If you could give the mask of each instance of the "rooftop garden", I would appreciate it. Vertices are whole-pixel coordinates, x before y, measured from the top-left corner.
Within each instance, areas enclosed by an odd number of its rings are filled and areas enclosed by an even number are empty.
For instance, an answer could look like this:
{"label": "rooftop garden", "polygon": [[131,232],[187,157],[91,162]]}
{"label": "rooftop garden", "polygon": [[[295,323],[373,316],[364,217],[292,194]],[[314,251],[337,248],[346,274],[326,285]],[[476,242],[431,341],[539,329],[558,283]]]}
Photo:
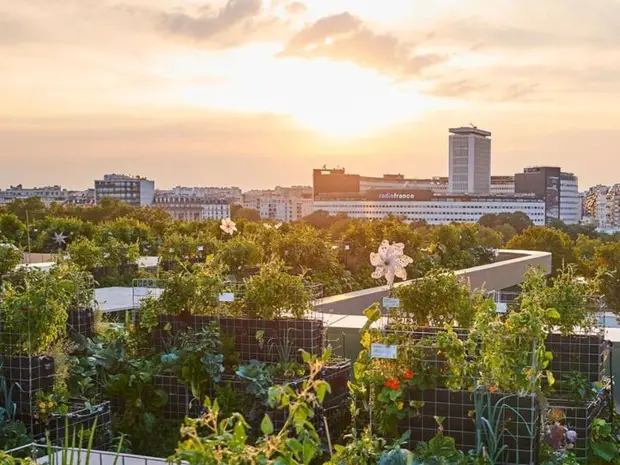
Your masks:
{"label": "rooftop garden", "polygon": [[[43,210],[27,227],[14,212],[0,215],[2,241],[16,245],[0,248],[4,271],[0,296],[0,449],[7,450],[34,443],[64,445],[88,438],[95,449],[168,458],[175,463],[259,465],[492,464],[620,464],[620,426],[611,394],[610,348],[599,325],[599,310],[614,306],[616,242],[579,236],[575,239],[555,228],[526,228],[509,240],[512,247],[563,250],[565,259],[548,277],[538,270],[529,270],[517,298],[500,313],[487,294],[471,290],[450,271],[490,262],[504,239],[499,228],[475,225],[426,226],[405,224],[396,219],[361,221],[315,217],[312,221],[286,225],[244,220],[216,222],[175,223],[148,209],[128,209],[113,203],[92,209],[93,218],[68,219],[58,206]],[[388,309],[378,302],[365,311],[368,322],[361,332],[362,351],[354,362],[334,356],[322,316],[312,310],[317,297],[386,284],[393,299]],[[95,309],[94,286],[126,283],[139,276],[157,277],[162,295],[143,300],[139,309],[117,322],[104,321]],[[29,225],[31,249],[56,253],[56,264],[48,271],[15,267]],[[134,261],[139,255],[152,253],[162,257],[156,270],[139,270]],[[3,457],[5,462],[23,461],[19,453]],[[395,288],[394,281],[425,277]]]}

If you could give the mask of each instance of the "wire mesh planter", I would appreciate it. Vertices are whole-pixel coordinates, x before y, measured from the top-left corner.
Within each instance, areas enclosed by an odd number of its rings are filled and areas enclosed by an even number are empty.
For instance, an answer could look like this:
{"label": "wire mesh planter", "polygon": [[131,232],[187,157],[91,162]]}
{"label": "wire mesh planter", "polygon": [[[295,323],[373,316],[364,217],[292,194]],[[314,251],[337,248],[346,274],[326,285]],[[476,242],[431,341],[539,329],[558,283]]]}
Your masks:
{"label": "wire mesh planter", "polygon": [[7,386],[17,385],[13,390],[12,395],[12,399],[16,407],[16,411],[19,416],[24,415],[32,419],[33,411],[33,404],[37,393],[49,391],[53,388],[55,376],[55,369],[54,358],[47,356],[14,356],[3,358],[3,375],[6,379]]}
{"label": "wire mesh planter", "polygon": [[159,321],[158,330],[153,332],[153,343],[158,349],[163,349],[172,345],[181,332],[189,330],[199,331],[215,322],[219,322],[221,335],[234,341],[235,350],[241,360],[256,360],[268,362],[274,362],[280,360],[279,347],[284,348],[294,354],[298,354],[301,349],[313,355],[320,355],[323,349],[324,339],[324,328],[322,320],[303,319],[305,320],[289,319],[265,320],[257,318],[238,318],[190,315],[159,315]]}
{"label": "wire mesh planter", "polygon": [[88,338],[93,338],[95,331],[95,321],[94,310],[91,308],[83,308],[79,309],[69,310],[67,313],[68,317],[67,322],[67,334],[71,336],[75,334]]}
{"label": "wire mesh planter", "polygon": [[545,345],[546,350],[553,352],[553,359],[550,363],[549,368],[554,374],[557,379],[568,376],[575,372],[581,373],[590,382],[600,381],[605,373],[609,352],[609,345],[605,338],[604,331],[596,331],[588,334],[575,334],[565,335],[552,333],[548,335]]}
{"label": "wire mesh planter", "polygon": [[[400,425],[401,433],[410,431],[410,447],[414,447],[420,441],[429,441],[437,434],[438,428],[437,418],[443,418],[441,425],[446,436],[452,437],[455,441],[457,449],[465,451],[477,448],[477,440],[476,403],[474,391],[453,391],[446,389],[421,390],[411,389],[406,393],[406,400],[415,402],[418,406],[417,411]],[[540,411],[536,399],[532,395],[523,397],[496,393],[490,394],[492,408],[498,406],[501,401],[511,408],[504,410],[504,415],[500,421],[503,444],[509,446],[501,463],[524,465],[535,463],[539,443],[540,429]],[[519,413],[514,415],[511,409]]]}
{"label": "wire mesh planter", "polygon": [[202,405],[200,401],[193,396],[190,387],[180,382],[176,376],[172,375],[153,375],[153,384],[155,388],[161,389],[167,393],[168,397],[168,402],[163,406],[162,415],[167,419],[176,419],[181,420],[186,417],[195,418],[200,415]]}
{"label": "wire mesh planter", "polygon": [[77,401],[71,405],[70,412],[66,415],[53,415],[48,419],[46,423],[38,423],[33,425],[33,435],[36,442],[43,443],[49,442],[54,445],[60,445],[68,434],[71,441],[74,434],[79,442],[80,434],[84,436],[82,441],[85,445],[93,427],[95,427],[93,449],[105,449],[111,445],[113,437],[112,432],[112,416],[109,402],[104,402],[100,404],[88,407],[83,402]]}
{"label": "wire mesh planter", "polygon": [[328,363],[322,368],[320,376],[321,378],[329,383],[331,390],[325,397],[324,405],[328,405],[333,400],[348,394],[348,383],[351,378],[352,370],[352,365],[351,360],[345,359],[336,359]]}
{"label": "wire mesh planter", "polygon": [[602,391],[595,399],[582,401],[566,399],[549,399],[545,418],[546,418],[547,427],[557,422],[568,429],[576,432],[577,439],[571,450],[577,457],[585,462],[589,459],[589,443],[593,421],[601,415],[608,405],[609,400],[607,391]]}

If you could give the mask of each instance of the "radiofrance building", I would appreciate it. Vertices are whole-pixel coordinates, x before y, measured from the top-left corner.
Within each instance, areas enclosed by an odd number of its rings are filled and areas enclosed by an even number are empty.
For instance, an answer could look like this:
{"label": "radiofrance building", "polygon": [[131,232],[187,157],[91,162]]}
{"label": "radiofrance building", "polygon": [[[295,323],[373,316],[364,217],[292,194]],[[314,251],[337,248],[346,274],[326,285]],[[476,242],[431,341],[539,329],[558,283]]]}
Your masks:
{"label": "radiofrance building", "polygon": [[325,211],[331,215],[345,214],[352,218],[382,219],[390,215],[402,217],[408,222],[425,221],[429,224],[437,225],[455,222],[462,223],[476,223],[484,214],[511,213],[519,211],[525,213],[535,225],[545,225],[545,200],[532,194],[522,195],[515,194],[507,195],[443,194],[434,193],[428,189],[409,188],[405,182],[401,188],[379,189],[360,189],[360,175],[345,174],[345,169],[328,170],[319,168],[313,172],[314,194],[313,211]]}

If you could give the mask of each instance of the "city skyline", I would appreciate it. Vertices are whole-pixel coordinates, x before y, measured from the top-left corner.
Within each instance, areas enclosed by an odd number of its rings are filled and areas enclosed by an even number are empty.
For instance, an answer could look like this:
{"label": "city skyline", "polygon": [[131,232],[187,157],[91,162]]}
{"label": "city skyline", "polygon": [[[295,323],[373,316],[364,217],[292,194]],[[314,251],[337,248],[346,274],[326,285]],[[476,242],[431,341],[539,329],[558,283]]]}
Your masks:
{"label": "city skyline", "polygon": [[530,165],[558,166],[579,176],[581,186],[616,183],[615,135],[620,121],[620,96],[616,82],[619,34],[612,21],[620,12],[620,3],[610,0],[549,2],[543,7],[537,0],[470,1],[466,8],[452,0],[431,2],[399,1],[308,0],[301,2],[278,0],[183,1],[179,0],[30,0],[0,5],[0,56],[4,71],[0,77],[3,104],[0,110],[0,186],[58,184],[77,189],[91,187],[93,179],[110,172],[136,173],[157,181],[158,186],[191,185],[239,185],[243,190],[309,183],[312,167],[341,165],[352,171],[375,173],[400,172],[411,178],[447,175],[447,128],[474,123],[493,132],[492,175],[513,174]]}

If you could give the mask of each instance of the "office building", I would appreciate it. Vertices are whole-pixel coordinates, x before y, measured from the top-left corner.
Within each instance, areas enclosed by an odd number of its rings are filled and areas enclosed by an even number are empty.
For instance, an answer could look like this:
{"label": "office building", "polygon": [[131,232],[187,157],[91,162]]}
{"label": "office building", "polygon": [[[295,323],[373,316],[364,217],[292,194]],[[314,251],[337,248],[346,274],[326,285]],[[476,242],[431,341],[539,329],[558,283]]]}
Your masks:
{"label": "office building", "polygon": [[436,225],[454,222],[465,223],[475,223],[485,214],[509,213],[520,211],[526,214],[535,225],[545,225],[545,203],[543,199],[532,194],[519,195],[515,194],[507,195],[437,194],[428,189],[360,189],[360,176],[347,174],[343,169],[334,170],[320,169],[314,171],[314,211],[325,211],[331,215],[345,214],[353,218],[381,219],[391,215],[404,218],[407,222],[422,221]]}
{"label": "office building", "polygon": [[153,206],[165,210],[173,219],[187,221],[195,221],[209,219],[219,220],[231,217],[231,207],[229,202],[225,200],[215,199],[195,195],[183,194],[176,194],[172,192],[157,192],[154,198]]}
{"label": "office building", "polygon": [[560,176],[560,218],[566,225],[577,224],[581,221],[582,215],[582,208],[578,185],[578,177],[571,173],[562,172]]}
{"label": "office building", "polygon": [[574,174],[562,172],[560,167],[537,166],[525,168],[523,172],[515,175],[515,192],[519,194],[533,194],[544,199],[546,206],[547,224],[554,220],[560,220],[567,224],[577,224],[581,219],[581,203],[579,199],[578,180]]}
{"label": "office building", "polygon": [[448,191],[452,193],[489,194],[491,187],[491,132],[474,127],[449,128],[449,182]]}
{"label": "office building", "polygon": [[114,174],[106,174],[104,180],[95,180],[95,202],[98,203],[104,198],[114,198],[133,206],[149,206],[153,203],[155,191],[154,185],[154,181],[142,177]]}

